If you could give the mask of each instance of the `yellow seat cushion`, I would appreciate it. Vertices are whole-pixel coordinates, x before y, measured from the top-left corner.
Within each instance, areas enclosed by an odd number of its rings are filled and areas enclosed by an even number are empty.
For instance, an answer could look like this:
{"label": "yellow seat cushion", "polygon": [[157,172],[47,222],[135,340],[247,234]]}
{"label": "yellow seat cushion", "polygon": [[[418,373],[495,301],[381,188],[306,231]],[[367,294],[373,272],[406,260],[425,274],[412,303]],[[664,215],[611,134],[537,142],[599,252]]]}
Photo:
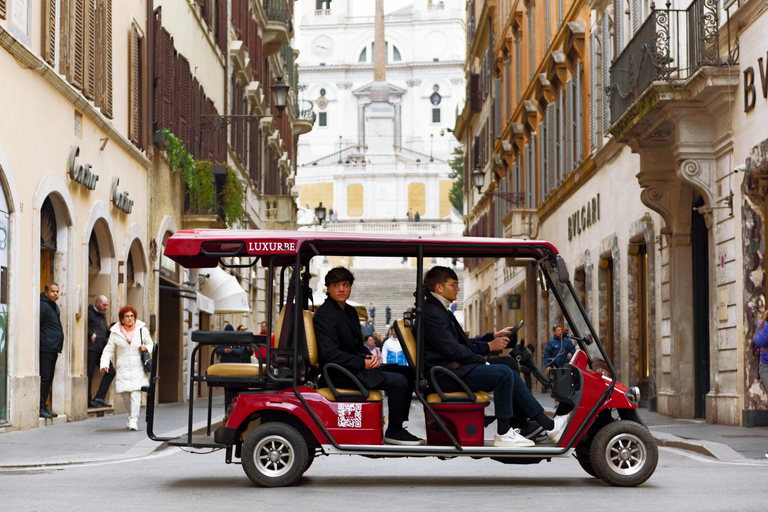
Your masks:
{"label": "yellow seat cushion", "polygon": [[[368,390],[369,394],[367,401],[372,402],[382,401],[382,397],[380,391],[376,390]],[[316,390],[328,400],[331,401],[336,401],[332,392],[330,388],[320,388]],[[342,393],[356,393],[360,390],[348,389],[341,389],[337,388],[337,392]]]}
{"label": "yellow seat cushion", "polygon": [[[490,398],[487,392],[479,391],[475,392],[476,398],[475,403],[485,403],[490,401]],[[443,403],[440,397],[437,393],[427,395],[427,399],[428,403]],[[444,395],[452,397],[463,397],[467,398],[469,396],[464,392],[451,392],[447,393],[444,393]],[[446,402],[449,403],[459,403],[457,402]]]}
{"label": "yellow seat cushion", "polygon": [[255,377],[260,375],[261,367],[262,365],[251,363],[219,363],[211,365],[207,368],[206,373],[207,376],[231,377]]}

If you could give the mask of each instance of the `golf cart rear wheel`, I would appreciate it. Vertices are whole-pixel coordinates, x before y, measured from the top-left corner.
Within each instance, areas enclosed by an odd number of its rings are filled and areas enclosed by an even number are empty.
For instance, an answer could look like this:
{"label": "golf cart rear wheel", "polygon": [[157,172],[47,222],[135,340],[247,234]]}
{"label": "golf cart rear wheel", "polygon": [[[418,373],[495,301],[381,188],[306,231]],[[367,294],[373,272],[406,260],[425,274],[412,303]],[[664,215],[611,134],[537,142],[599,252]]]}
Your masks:
{"label": "golf cart rear wheel", "polygon": [[575,457],[579,463],[582,468],[592,477],[599,478],[594,469],[590,460],[590,453],[589,444],[579,443],[575,449]]}
{"label": "golf cart rear wheel", "polygon": [[592,441],[590,451],[590,463],[596,474],[600,479],[609,484],[615,486],[629,487],[636,486],[644,482],[654,473],[658,460],[658,449],[653,438],[647,428],[636,422],[625,420],[618,420],[606,425],[597,432]]}
{"label": "golf cart rear wheel", "polygon": [[287,424],[274,422],[261,425],[255,429],[249,434],[244,443],[242,460],[244,471],[251,480],[258,485],[266,487],[277,487],[293,485],[299,480],[308,467],[309,461],[309,453],[305,439],[295,428]]}

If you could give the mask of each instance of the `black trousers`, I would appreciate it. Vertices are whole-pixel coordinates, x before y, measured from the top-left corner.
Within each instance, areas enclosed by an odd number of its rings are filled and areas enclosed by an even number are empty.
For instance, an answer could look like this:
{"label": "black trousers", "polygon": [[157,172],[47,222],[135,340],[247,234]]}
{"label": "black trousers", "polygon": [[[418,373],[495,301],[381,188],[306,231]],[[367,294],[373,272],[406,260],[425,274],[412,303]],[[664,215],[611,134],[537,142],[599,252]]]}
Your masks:
{"label": "black trousers", "polygon": [[[101,352],[92,351],[88,351],[87,367],[88,381],[88,399],[91,400],[91,393],[93,376],[97,370],[100,371],[99,365],[101,357]],[[94,398],[104,400],[111,384],[116,374],[116,372],[110,360],[108,372],[103,375],[101,382]]]}
{"label": "black trousers", "polygon": [[56,362],[58,357],[58,352],[40,351],[40,374],[41,382],[40,405],[40,409],[47,409],[47,400],[51,391]]}
{"label": "black trousers", "polygon": [[399,430],[404,422],[408,420],[413,390],[413,373],[410,367],[392,364],[388,365],[383,365],[379,368],[386,374],[386,380],[377,386],[377,389],[385,391],[388,397],[389,419],[389,425],[388,429]]}

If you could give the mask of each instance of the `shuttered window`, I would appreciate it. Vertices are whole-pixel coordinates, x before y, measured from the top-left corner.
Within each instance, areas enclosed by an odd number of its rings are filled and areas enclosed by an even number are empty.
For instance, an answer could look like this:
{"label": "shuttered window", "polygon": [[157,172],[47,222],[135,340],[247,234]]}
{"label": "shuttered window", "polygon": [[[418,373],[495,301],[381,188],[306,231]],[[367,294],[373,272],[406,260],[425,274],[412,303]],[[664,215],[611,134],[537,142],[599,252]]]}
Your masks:
{"label": "shuttered window", "polygon": [[557,0],[558,4],[558,27],[562,24],[564,15],[564,1],[562,0]]}
{"label": "shuttered window", "polygon": [[574,169],[582,162],[583,156],[583,119],[582,96],[582,66],[579,62],[575,67],[575,74],[573,80],[573,142],[574,148],[573,159],[574,163],[573,167]]}
{"label": "shuttered window", "polygon": [[614,25],[614,52],[613,54],[618,56],[622,52],[624,39],[623,36],[624,28],[623,24],[624,14],[624,4],[623,0],[614,0],[614,13],[613,17]]}
{"label": "shuttered window", "polygon": [[86,25],[85,21],[87,16],[86,9],[87,0],[73,0],[72,11],[72,24],[70,27],[70,34],[73,40],[71,80],[73,85],[78,89],[82,90],[84,86],[84,62],[86,51]]}
{"label": "shuttered window", "polygon": [[608,14],[604,14],[601,21],[600,39],[601,43],[600,47],[601,51],[601,83],[598,89],[600,94],[601,104],[603,133],[607,134],[610,127],[610,106],[609,99],[604,92],[610,81],[611,46],[610,41],[610,18]]}
{"label": "shuttered window", "polygon": [[101,43],[101,62],[102,68],[100,74],[100,85],[101,97],[99,104],[105,116],[111,119],[113,118],[113,73],[112,50],[113,46],[112,19],[112,0],[101,0],[102,26],[100,41]]}
{"label": "shuttered window", "polygon": [[521,45],[521,37],[519,33],[515,39],[515,55],[516,77],[516,100],[518,104],[521,100],[521,77],[522,71],[521,52],[522,54]]}
{"label": "shuttered window", "polygon": [[215,35],[216,43],[220,50],[226,55],[227,51],[228,33],[227,35],[228,25],[228,8],[227,10],[228,0],[216,0],[216,12],[215,14],[217,22]]}
{"label": "shuttered window", "polygon": [[546,119],[542,119],[539,125],[538,134],[538,200],[539,204],[543,203],[547,197],[546,182],[546,146],[547,140]]}
{"label": "shuttered window", "polygon": [[507,59],[504,64],[504,92],[505,114],[505,123],[509,123],[511,116],[511,90],[512,86],[510,76],[511,61]]}
{"label": "shuttered window", "polygon": [[532,3],[529,8],[528,15],[528,32],[529,54],[529,80],[533,81],[535,69],[535,43],[533,35],[534,31],[534,6]]}
{"label": "shuttered window", "polygon": [[556,145],[556,155],[557,183],[558,187],[564,180],[565,174],[565,124],[564,119],[565,115],[564,108],[564,95],[562,90],[558,92],[556,104],[556,120],[557,130],[555,139]]}
{"label": "shuttered window", "polygon": [[500,138],[502,133],[502,78],[494,79],[494,96],[493,100],[494,112],[494,134],[495,138]]}
{"label": "shuttered window", "polygon": [[574,167],[574,135],[573,124],[574,120],[573,97],[573,79],[566,79],[565,96],[565,172],[571,172]]}
{"label": "shuttered window", "polygon": [[85,38],[85,60],[83,64],[84,75],[83,95],[90,100],[95,100],[97,94],[98,66],[100,59],[97,61],[97,50],[96,46],[97,32],[97,7],[94,0],[88,0],[85,9],[85,26],[84,30]]}
{"label": "shuttered window", "polygon": [[630,0],[630,11],[631,33],[632,36],[638,31],[642,22],[642,13],[641,8],[642,5],[640,0]]}
{"label": "shuttered window", "polygon": [[597,34],[593,31],[590,36],[589,56],[590,60],[589,87],[589,110],[590,136],[591,148],[599,148],[602,144],[602,121],[600,113],[600,99],[599,90],[600,78],[599,74],[601,69],[599,64],[597,48]]}
{"label": "shuttered window", "polygon": [[557,104],[554,102],[547,105],[546,114],[547,141],[545,170],[546,174],[547,195],[550,195],[557,185],[556,156],[557,148],[556,138],[557,125]]}
{"label": "shuttered window", "polygon": [[[535,179],[535,157],[536,137],[534,133],[532,133],[530,143],[528,147],[528,154],[526,158],[525,173],[525,198],[526,196],[525,208],[536,208]],[[519,159],[516,163],[518,167],[518,173],[520,169]]]}
{"label": "shuttered window", "polygon": [[545,35],[545,51],[549,50],[550,42],[550,0],[544,0],[544,13]]}
{"label": "shuttered window", "polygon": [[[50,65],[55,68],[56,60],[56,35],[57,31],[56,8],[56,0],[43,0],[42,15],[42,24],[41,31],[42,41],[41,46],[43,59]],[[0,4],[3,4],[3,0],[0,0]],[[0,6],[0,12],[4,8]]]}
{"label": "shuttered window", "polygon": [[131,39],[129,51],[130,66],[129,85],[129,138],[133,144],[140,148],[143,148],[143,129],[142,88],[143,64],[142,54],[144,42],[139,29],[134,23],[131,27]]}

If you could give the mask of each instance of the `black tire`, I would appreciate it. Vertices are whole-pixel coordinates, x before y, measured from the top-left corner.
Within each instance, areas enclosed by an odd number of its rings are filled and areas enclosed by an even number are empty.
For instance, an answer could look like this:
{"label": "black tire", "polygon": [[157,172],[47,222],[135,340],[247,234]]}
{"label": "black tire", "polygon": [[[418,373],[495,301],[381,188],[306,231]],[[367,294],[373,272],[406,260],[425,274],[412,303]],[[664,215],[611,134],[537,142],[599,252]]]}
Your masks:
{"label": "black tire", "polygon": [[582,468],[591,476],[595,478],[599,478],[594,469],[590,460],[590,445],[586,443],[579,443],[575,449],[575,457],[579,463]]}
{"label": "black tire", "polygon": [[259,426],[250,433],[243,444],[242,462],[245,473],[256,484],[265,487],[277,487],[294,485],[301,477],[308,467],[309,454],[307,444],[304,438],[297,429],[284,423],[270,422]]}
{"label": "black tire", "polygon": [[631,487],[639,485],[647,480],[654,473],[658,460],[658,449],[654,440],[647,428],[636,422],[625,420],[617,420],[602,427],[592,439],[590,450],[590,463],[597,477],[612,486]]}

